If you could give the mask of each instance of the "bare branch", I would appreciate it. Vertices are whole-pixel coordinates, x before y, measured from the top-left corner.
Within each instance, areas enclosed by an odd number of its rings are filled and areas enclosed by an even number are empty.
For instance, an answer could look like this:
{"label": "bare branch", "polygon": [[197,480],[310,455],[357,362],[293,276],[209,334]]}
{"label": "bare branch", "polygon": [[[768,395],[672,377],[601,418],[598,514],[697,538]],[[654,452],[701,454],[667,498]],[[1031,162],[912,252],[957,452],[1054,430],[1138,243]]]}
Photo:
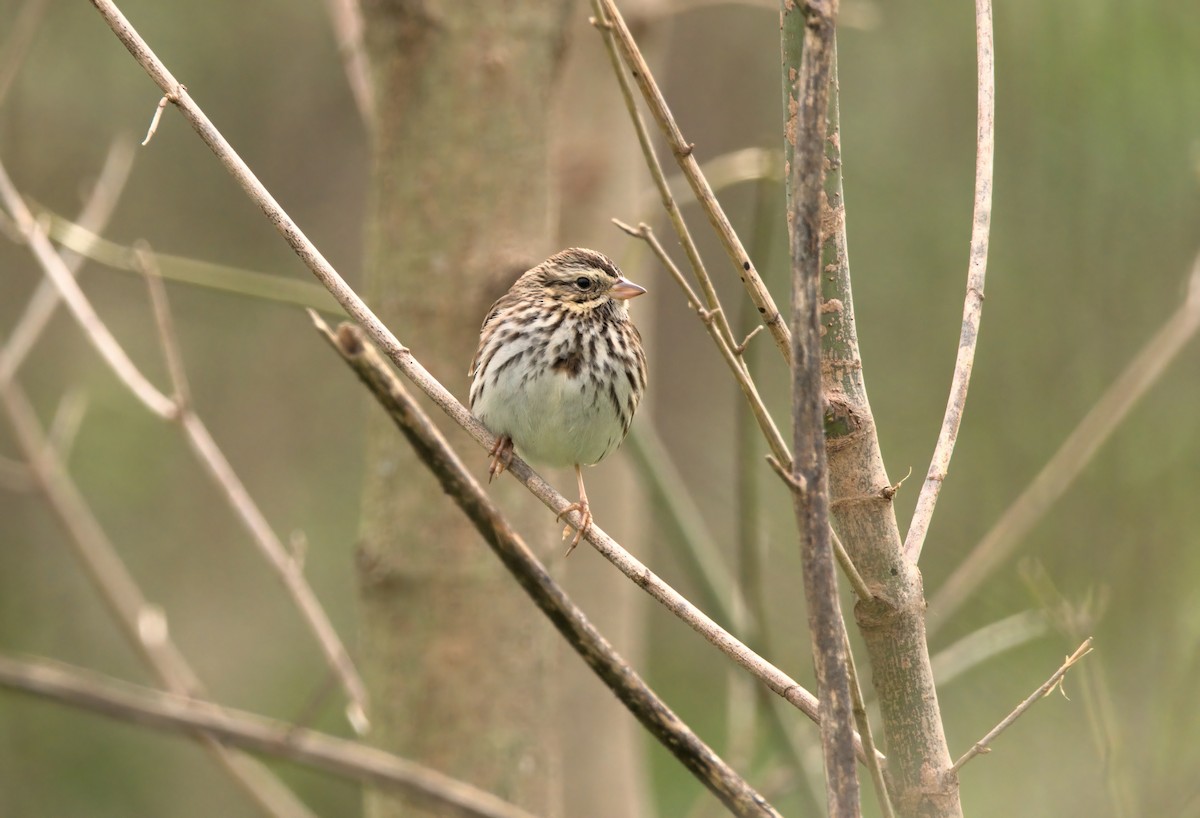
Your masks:
{"label": "bare branch", "polygon": [[[133,148],[127,140],[119,139],[111,144],[96,182],[78,218],[78,226],[91,233],[105,229],[131,171],[134,154]],[[59,304],[58,290],[49,279],[43,278],[0,353],[0,386],[8,382],[18,370],[44,329]],[[75,274],[81,266],[84,256],[74,252],[63,252],[62,257],[71,273]]]}
{"label": "bare branch", "polygon": [[595,0],[603,10],[602,19],[606,19],[620,47],[622,56],[688,181],[698,202],[704,210],[738,272],[740,277],[786,361],[791,362],[792,347],[789,329],[749,256],[716,198],[693,153],[694,145],[686,142],[614,0]]}
{"label": "bare branch", "polygon": [[942,626],[1020,544],[1025,536],[1077,478],[1118,426],[1200,328],[1200,258],[1199,254],[1194,263],[1185,300],[1135,356],[1070,434],[1038,474],[1005,511],[933,597],[930,603],[927,627],[930,635]]}
{"label": "bare branch", "polygon": [[1059,686],[1063,678],[1070,668],[1092,651],[1092,640],[1089,636],[1049,679],[1020,704],[994,728],[972,746],[972,748],[955,762],[950,769],[950,773],[956,773],[966,763],[976,756],[990,751],[989,745],[1006,729],[1010,726],[1035,703],[1046,696],[1055,688]]}
{"label": "bare branch", "polygon": [[[709,311],[720,311],[720,300],[670,186],[652,143],[652,137],[638,108],[629,76],[623,68],[615,35],[600,0],[591,1],[596,16],[591,20],[600,32],[648,170],[660,197],[660,202],[676,233],[705,299],[705,305]],[[733,343],[732,331],[723,315],[716,328],[729,344]],[[688,288],[691,300],[696,304],[696,310],[701,309],[700,302]]]}
{"label": "bare branch", "polygon": [[825,145],[833,63],[837,0],[811,1],[804,8],[782,13],[804,14],[803,51],[793,85],[798,105],[789,182],[791,193],[788,210],[792,292],[791,348],[793,444],[793,503],[799,537],[807,617],[821,705],[821,734],[825,773],[828,814],[837,818],[860,818],[861,798],[853,748],[854,717],[849,675],[845,625],[841,612],[830,526],[828,472],[825,443],[821,345],[821,234],[825,165]]}
{"label": "bare branch", "polygon": [[833,546],[834,554],[842,570],[859,600],[870,600],[874,596],[870,588],[854,564],[838,534],[830,525],[829,532]]}
{"label": "bare branch", "polygon": [[866,752],[866,762],[883,818],[895,818],[895,814],[879,754],[876,749],[873,733],[862,691],[856,664],[849,640],[848,632],[844,631],[846,660],[852,698],[854,718]]}
{"label": "bare branch", "polygon": [[[34,480],[67,532],[77,558],[127,638],[163,685],[176,694],[189,695],[201,692],[202,685],[192,669],[172,641],[161,609],[146,599],[43,433],[25,395],[15,383],[0,384],[0,404],[7,413]],[[209,739],[203,739],[207,749],[245,791],[270,814],[284,818],[312,818],[311,813],[268,771],[252,760],[240,757]],[[151,618],[159,624],[153,628],[145,627]]]}
{"label": "bare branch", "polygon": [[473,818],[535,818],[531,814],[493,795],[411,761],[371,747],[219,705],[187,695],[174,695],[115,681],[90,672],[42,662],[20,661],[0,655],[0,685],[125,721],[163,731],[202,735],[212,741],[287,759],[378,786],[393,788],[418,802],[452,810],[453,814]]}
{"label": "bare branch", "polygon": [[[759,393],[748,368],[740,357],[741,351],[736,349],[729,332],[729,326],[719,308],[704,310],[697,301],[694,293],[649,226],[642,222],[636,229],[614,219],[616,225],[630,235],[644,240],[650,247],[655,255],[684,291],[689,303],[697,312],[742,391],[769,447],[776,458],[790,466],[791,453]],[[720,315],[720,320],[713,320],[716,315]]]}
{"label": "bare branch", "polygon": [[169,92],[164,94],[157,105],[146,134],[140,145],[144,147],[148,145],[157,131],[164,111],[168,104],[175,101],[172,94]]}
{"label": "bare branch", "polygon": [[941,488],[947,474],[963,413],[972,371],[981,317],[988,254],[995,146],[994,135],[995,92],[992,15],[991,0],[976,0],[977,82],[977,133],[974,208],[967,286],[958,351],[947,407],[928,473],[919,495],[904,547],[905,557],[916,564],[919,559]]}
{"label": "bare branch", "polygon": [[280,540],[200,418],[194,411],[167,300],[154,256],[147,243],[137,247],[137,256],[150,290],[157,325],[174,388],[179,420],[186,437],[194,452],[292,598],[348,697],[347,718],[358,734],[368,730],[366,687],[348,652],[304,575],[301,566]]}
{"label": "bare branch", "polygon": [[0,198],[18,226],[43,270],[59,292],[89,341],[105,360],[116,375],[151,412],[163,418],[173,418],[175,410],[175,404],[151,384],[132,362],[101,320],[77,284],[71,272],[53,247],[41,226],[36,222],[11,181],[2,163],[0,163]]}
{"label": "bare branch", "polygon": [[314,324],[382,404],[422,460],[471,521],[524,590],[553,623],[570,645],[645,727],[720,800],[738,816],[778,816],[774,809],[688,728],[615,651],[554,580],[473,477],[434,424],[413,399],[397,375],[355,327],[344,323],[335,334],[312,312]]}

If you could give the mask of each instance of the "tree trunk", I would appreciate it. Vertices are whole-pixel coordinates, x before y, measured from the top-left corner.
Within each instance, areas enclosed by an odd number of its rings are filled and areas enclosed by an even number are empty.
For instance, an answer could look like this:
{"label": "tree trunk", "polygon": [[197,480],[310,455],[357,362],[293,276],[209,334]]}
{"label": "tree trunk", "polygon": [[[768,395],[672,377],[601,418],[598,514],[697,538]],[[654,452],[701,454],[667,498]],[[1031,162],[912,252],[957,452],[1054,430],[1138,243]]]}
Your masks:
{"label": "tree trunk", "polygon": [[[555,162],[560,182],[561,214],[557,230],[560,246],[588,246],[609,255],[620,263],[631,241],[611,225],[613,216],[635,223],[642,215],[636,209],[649,178],[603,41],[589,21],[591,5],[579,2],[572,23],[572,44],[555,113]],[[561,662],[563,687],[560,718],[564,757],[570,759],[564,770],[566,814],[574,818],[638,818],[652,813],[643,729],[589,668],[563,645]],[[646,595],[595,555],[580,551],[565,565],[564,585],[591,620],[636,668],[642,662]],[[642,556],[650,544],[646,498],[627,453],[619,452],[587,474],[589,493],[598,522],[628,549]],[[632,24],[662,5],[662,0],[631,0],[622,6]],[[650,356],[654,346],[652,322],[647,322],[650,304],[632,305]],[[661,25],[653,36],[638,35],[641,46],[652,57],[664,40]],[[634,280],[644,284],[643,270],[622,268]],[[644,403],[638,424],[651,422],[649,410]]]}
{"label": "tree trunk", "polygon": [[[567,10],[565,0],[518,0],[504,4],[363,0],[367,50],[376,93],[372,198],[368,216],[367,290],[371,304],[411,345],[424,364],[453,391],[466,396],[466,373],[488,305],[525,269],[552,252],[548,150],[548,102],[560,61]],[[370,414],[359,571],[363,663],[372,698],[373,741],[383,746],[484,788],[542,815],[560,814],[560,764],[552,736],[554,691],[550,628],[413,456],[386,417]],[[492,489],[536,542],[558,531],[550,514],[503,478]],[[429,814],[372,792],[365,806],[369,816]],[[450,439],[486,473],[486,455],[458,432]]]}

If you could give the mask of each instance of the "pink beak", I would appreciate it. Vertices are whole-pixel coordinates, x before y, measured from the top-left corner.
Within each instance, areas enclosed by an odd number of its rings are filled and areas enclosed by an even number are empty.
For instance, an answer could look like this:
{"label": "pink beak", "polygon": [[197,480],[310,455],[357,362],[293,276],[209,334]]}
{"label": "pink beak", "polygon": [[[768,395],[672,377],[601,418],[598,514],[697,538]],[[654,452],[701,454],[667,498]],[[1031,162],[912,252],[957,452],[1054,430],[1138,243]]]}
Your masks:
{"label": "pink beak", "polygon": [[612,287],[610,291],[612,297],[623,300],[627,300],[646,293],[648,291],[639,285],[621,276]]}

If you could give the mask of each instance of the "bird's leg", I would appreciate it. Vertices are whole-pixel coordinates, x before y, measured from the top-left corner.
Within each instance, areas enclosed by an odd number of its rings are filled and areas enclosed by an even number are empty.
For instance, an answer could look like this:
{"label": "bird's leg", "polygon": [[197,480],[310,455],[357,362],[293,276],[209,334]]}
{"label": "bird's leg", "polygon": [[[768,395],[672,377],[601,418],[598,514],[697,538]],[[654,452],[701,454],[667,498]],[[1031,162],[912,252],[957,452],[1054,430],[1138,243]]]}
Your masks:
{"label": "bird's leg", "polygon": [[[577,530],[564,556],[568,556],[576,547],[592,522],[592,517],[584,485],[581,465],[576,464],[575,469],[577,478],[580,500],[566,507],[557,515],[556,519],[560,520],[571,511],[580,511],[581,525]],[[563,532],[564,541],[574,527],[568,523]]]}
{"label": "bird's leg", "polygon": [[511,463],[513,452],[513,442],[510,436],[500,435],[490,451],[491,459],[489,470],[489,483],[496,477],[500,475],[508,468]]}

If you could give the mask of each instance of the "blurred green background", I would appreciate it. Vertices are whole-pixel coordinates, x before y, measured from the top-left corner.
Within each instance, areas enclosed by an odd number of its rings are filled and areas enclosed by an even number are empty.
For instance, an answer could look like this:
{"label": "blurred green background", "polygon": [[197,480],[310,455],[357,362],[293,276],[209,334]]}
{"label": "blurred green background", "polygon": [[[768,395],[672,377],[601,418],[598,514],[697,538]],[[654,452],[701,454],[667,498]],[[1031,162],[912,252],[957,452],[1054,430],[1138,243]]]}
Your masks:
{"label": "blurred green background", "polygon": [[[987,299],[967,416],[921,563],[930,596],[1027,483],[1123,367],[1182,300],[1200,231],[1200,4],[1157,0],[1132,5],[1108,0],[1012,1],[996,8],[997,162]],[[962,773],[964,807],[969,815],[1200,815],[1200,709],[1195,700],[1200,633],[1200,344],[1191,343],[1023,546],[1069,600],[1101,599],[1088,668],[1112,714],[1113,734],[1098,748],[1081,676],[1036,708]],[[904,528],[940,426],[957,342],[970,231],[975,124],[974,12],[970,4],[848,3],[839,42],[850,257],[866,380],[892,480],[914,471],[895,501]],[[65,393],[82,389],[88,409],[71,457],[71,472],[148,596],[168,612],[172,633],[218,701],[284,718],[298,717],[325,683],[324,665],[279,587],[174,430],[136,406],[64,315],[56,317],[19,378],[46,423]],[[353,565],[365,400],[298,309],[193,286],[168,286],[197,408],[278,533],[307,535],[307,575],[345,638],[354,644]],[[368,148],[321,2],[125,2],[123,10],[271,191],[352,285],[359,281]],[[251,808],[192,744],[0,692],[0,816],[252,815]],[[0,158],[28,200],[63,215],[75,213],[113,138],[140,138],[160,95],[87,3],[50,2],[28,56],[0,108]],[[740,147],[781,145],[778,10],[766,3],[678,3],[648,23],[667,40],[658,76],[701,162]],[[715,352],[664,274],[618,233],[596,231],[654,295],[634,311],[652,346],[651,408],[637,422],[658,428],[720,544],[734,538],[732,413],[738,399]],[[134,171],[106,237],[123,244],[144,238],[160,251],[307,281],[307,272],[182,120],[170,110],[151,145],[138,149]],[[71,557],[60,528],[36,492],[0,489],[0,651],[52,657],[145,683],[150,681]],[[1043,681],[1076,644],[1055,631],[960,675],[940,690],[951,752],[957,756]],[[725,740],[725,661],[665,612],[647,607],[648,677],[717,750]],[[770,477],[763,478],[773,660],[802,680],[811,678],[790,502]],[[84,287],[114,333],[157,384],[168,383],[143,283],[134,275],[89,264]],[[722,195],[739,231],[769,235],[756,261],[782,303],[787,303],[786,242],[779,184],[734,186]],[[933,641],[934,653],[984,625],[1040,605],[1010,560]],[[40,277],[25,249],[0,235],[0,338],[6,338]],[[273,763],[319,815],[354,814],[357,786]],[[655,746],[650,752],[661,815],[684,815],[699,796],[698,785]],[[758,376],[781,419],[786,417],[787,374],[764,340]],[[730,305],[739,295],[698,210],[686,209]],[[669,543],[642,557],[686,594],[695,589]],[[806,801],[788,781],[766,792],[786,814],[800,814]],[[315,726],[346,734],[335,698],[320,706]],[[23,3],[0,0],[0,43],[7,39]],[[0,422],[0,457],[18,457],[8,424]],[[597,36],[581,27],[570,48],[599,49]],[[607,139],[633,138],[619,110]],[[773,765],[765,740],[750,779]],[[612,570],[589,553],[573,571]],[[618,218],[640,218],[633,200]]]}

